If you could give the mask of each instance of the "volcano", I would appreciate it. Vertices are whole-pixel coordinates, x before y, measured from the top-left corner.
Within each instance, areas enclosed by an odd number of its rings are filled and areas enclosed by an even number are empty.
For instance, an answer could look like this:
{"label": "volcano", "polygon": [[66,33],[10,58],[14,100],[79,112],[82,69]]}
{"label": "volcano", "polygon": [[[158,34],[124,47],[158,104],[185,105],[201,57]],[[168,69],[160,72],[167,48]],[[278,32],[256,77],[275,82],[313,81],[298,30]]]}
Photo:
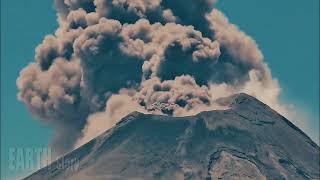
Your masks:
{"label": "volcano", "polygon": [[[223,110],[217,110],[200,113],[194,116],[182,117],[174,117],[145,114],[134,112],[126,116],[114,127],[77,149],[62,157],[63,161],[59,160],[25,178],[27,180],[60,179],[91,179],[95,180],[146,179],[190,179],[194,180],[201,179],[205,180],[216,179],[239,179],[243,180],[256,179],[319,179],[319,146],[310,139],[307,135],[288,120],[257,99],[246,94],[237,94],[229,97],[218,99],[217,102],[230,108]],[[78,160],[75,167],[61,165],[61,163],[73,159]]]}

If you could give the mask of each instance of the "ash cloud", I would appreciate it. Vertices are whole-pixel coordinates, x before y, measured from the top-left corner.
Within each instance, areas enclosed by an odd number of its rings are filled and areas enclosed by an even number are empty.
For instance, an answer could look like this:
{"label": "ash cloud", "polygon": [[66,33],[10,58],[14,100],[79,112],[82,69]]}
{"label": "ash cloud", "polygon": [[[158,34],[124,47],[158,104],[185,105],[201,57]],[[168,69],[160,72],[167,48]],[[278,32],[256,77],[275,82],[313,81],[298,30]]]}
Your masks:
{"label": "ash cloud", "polygon": [[286,114],[286,109],[278,101],[280,90],[278,83],[274,80],[268,67],[263,61],[263,56],[254,40],[241,31],[225,17],[223,13],[213,7],[216,0],[152,0],[55,0],[59,25],[55,34],[46,36],[43,41],[35,50],[35,61],[22,70],[16,84],[20,91],[18,96],[21,101],[25,103],[30,112],[41,121],[52,125],[56,132],[51,144],[61,153],[67,152],[75,146],[79,146],[115,124],[122,117],[133,111],[148,113],[162,114],[172,116],[184,116],[194,114],[202,111],[223,108],[213,103],[216,98],[239,92],[246,92],[263,100],[272,107]]}

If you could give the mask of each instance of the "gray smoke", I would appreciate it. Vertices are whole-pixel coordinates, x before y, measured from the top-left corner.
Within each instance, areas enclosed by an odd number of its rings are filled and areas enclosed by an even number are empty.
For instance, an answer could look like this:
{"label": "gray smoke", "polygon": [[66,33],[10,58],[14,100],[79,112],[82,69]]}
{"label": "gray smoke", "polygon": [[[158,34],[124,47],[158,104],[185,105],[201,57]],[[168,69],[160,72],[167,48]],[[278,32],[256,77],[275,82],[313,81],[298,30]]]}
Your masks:
{"label": "gray smoke", "polygon": [[[29,65],[21,71],[17,84],[19,91],[19,99],[24,102],[32,114],[46,123],[51,124],[56,131],[52,144],[61,153],[68,151],[81,139],[88,140],[88,136],[93,137],[102,131],[108,128],[123,116],[135,110],[142,111],[146,113],[155,113],[176,116],[183,116],[199,112],[205,109],[213,109],[218,108],[214,103],[214,99],[236,92],[244,91],[263,99],[265,97],[271,106],[282,108],[278,101],[279,89],[278,84],[272,77],[269,68],[263,61],[263,57],[254,40],[242,32],[225,17],[221,12],[214,8],[214,0],[64,0],[55,0],[57,10],[58,20],[60,25],[55,34],[46,36],[43,41],[36,49],[35,62]],[[98,128],[102,125],[106,124],[104,128]]]}

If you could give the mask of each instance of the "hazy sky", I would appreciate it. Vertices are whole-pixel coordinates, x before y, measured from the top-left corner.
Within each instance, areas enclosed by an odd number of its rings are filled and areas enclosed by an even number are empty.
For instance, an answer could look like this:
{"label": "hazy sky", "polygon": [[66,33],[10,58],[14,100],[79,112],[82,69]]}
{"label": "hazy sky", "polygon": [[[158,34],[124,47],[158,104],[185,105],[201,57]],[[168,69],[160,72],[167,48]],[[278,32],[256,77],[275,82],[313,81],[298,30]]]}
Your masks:
{"label": "hazy sky", "polygon": [[[274,77],[278,79],[282,88],[282,100],[287,103],[292,104],[305,114],[310,127],[308,134],[317,140],[319,129],[319,0],[313,0],[305,1],[301,0],[279,1],[274,0],[264,1],[248,0],[244,1],[222,0],[218,3],[218,9],[222,10],[232,23],[236,24],[245,32],[254,38],[262,51],[266,62],[270,67]],[[55,12],[52,1],[48,0],[44,1],[34,0],[23,1],[11,0],[2,0],[1,5],[1,159],[1,176],[8,178],[22,174],[26,172],[13,172],[8,170],[8,147],[47,147],[51,134],[51,129],[40,124],[34,120],[23,104],[17,101],[16,79],[21,69],[34,60],[34,48],[41,42],[46,34],[53,33],[57,26]]]}

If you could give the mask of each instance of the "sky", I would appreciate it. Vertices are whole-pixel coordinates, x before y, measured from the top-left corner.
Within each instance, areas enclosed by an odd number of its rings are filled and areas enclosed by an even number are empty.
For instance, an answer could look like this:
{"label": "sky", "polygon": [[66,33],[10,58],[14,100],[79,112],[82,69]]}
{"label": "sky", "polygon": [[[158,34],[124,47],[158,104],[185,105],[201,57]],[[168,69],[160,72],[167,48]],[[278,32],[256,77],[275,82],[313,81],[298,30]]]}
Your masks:
{"label": "sky", "polygon": [[[281,98],[286,104],[290,104],[303,113],[310,128],[307,134],[317,141],[319,129],[319,0],[313,0],[305,1],[301,0],[281,1],[272,0],[265,1],[248,0],[244,1],[222,0],[217,4],[217,8],[224,12],[231,22],[237,25],[242,30],[255,39],[264,55],[265,62],[269,65],[274,77],[278,79],[282,89]],[[57,27],[56,16],[52,1],[46,0],[42,1],[32,0],[27,1],[3,0],[1,4],[1,160],[1,177],[7,179],[21,176],[29,172],[23,171],[9,171],[8,166],[8,149],[12,147],[46,147],[52,134],[52,130],[34,119],[23,104],[17,100],[17,93],[16,80],[21,69],[34,60],[34,48],[43,40],[45,34],[52,34]]]}
{"label": "sky", "polygon": [[1,2],[1,160],[1,176],[6,178],[18,176],[25,172],[17,171],[11,172],[8,168],[8,149],[11,147],[46,147],[50,136],[50,129],[36,122],[21,102],[17,101],[17,95],[16,80],[21,69],[33,60],[35,47],[40,43],[45,35],[53,32],[57,26],[55,13],[52,1],[38,1],[34,0],[28,1],[16,1],[6,0]]}
{"label": "sky", "polygon": [[236,24],[245,32],[255,39],[263,53],[267,63],[272,71],[274,77],[278,79],[282,90],[281,97],[284,102],[291,104],[298,109],[309,119],[309,127],[313,130],[309,136],[319,140],[319,46],[319,1],[315,0],[303,1],[303,0],[283,1],[253,1],[255,0],[239,1],[225,0],[218,3],[218,9],[221,9],[232,22]]}

